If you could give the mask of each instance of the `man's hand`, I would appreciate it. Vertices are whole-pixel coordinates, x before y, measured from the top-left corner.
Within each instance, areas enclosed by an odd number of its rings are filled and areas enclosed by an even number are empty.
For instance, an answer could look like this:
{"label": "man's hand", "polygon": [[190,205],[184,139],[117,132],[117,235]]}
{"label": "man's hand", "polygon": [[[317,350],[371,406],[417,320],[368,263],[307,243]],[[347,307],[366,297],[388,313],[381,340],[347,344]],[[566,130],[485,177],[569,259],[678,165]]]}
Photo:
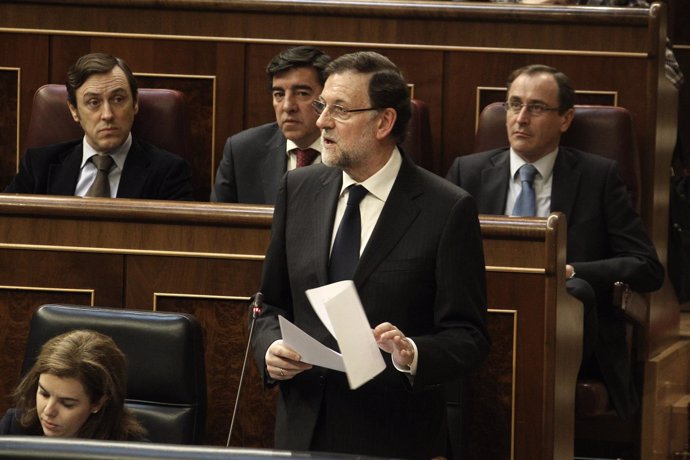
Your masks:
{"label": "man's hand", "polygon": [[266,368],[270,377],[274,380],[287,380],[304,371],[312,368],[311,364],[304,363],[300,361],[301,357],[296,351],[285,345],[284,345],[282,339],[273,342],[266,352],[265,358]]}
{"label": "man's hand", "polygon": [[570,279],[574,277],[575,273],[573,266],[569,264],[566,264],[565,268],[566,270],[566,279]]}
{"label": "man's hand", "polygon": [[414,358],[414,347],[400,330],[392,324],[387,322],[379,325],[374,329],[374,336],[379,348],[391,354],[395,364],[401,367],[410,366]]}

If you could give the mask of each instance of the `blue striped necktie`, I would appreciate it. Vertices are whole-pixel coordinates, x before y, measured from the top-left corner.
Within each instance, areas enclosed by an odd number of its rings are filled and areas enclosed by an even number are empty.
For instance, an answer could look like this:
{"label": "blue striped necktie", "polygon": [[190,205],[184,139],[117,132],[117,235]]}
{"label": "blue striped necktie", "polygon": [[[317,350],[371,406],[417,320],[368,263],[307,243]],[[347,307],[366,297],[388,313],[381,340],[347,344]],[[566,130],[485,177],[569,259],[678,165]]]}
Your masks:
{"label": "blue striped necktie", "polygon": [[536,198],[533,183],[537,170],[532,164],[525,164],[518,170],[521,182],[521,191],[517,198],[514,206],[512,215],[517,216],[536,216]]}

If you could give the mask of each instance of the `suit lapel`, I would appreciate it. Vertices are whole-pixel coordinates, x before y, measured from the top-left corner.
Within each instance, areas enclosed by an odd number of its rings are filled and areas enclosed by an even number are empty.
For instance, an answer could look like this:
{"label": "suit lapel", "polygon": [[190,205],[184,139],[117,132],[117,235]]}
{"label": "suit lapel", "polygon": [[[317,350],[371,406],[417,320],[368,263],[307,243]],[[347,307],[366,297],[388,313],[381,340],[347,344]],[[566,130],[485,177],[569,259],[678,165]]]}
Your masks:
{"label": "suit lapel", "polygon": [[553,174],[551,198],[551,211],[554,212],[558,211],[562,212],[567,216],[571,216],[581,176],[581,172],[579,166],[577,158],[566,148],[560,148],[554,165]]}
{"label": "suit lapel", "polygon": [[487,214],[501,215],[504,214],[510,176],[509,150],[503,150],[491,158],[491,165],[481,171],[481,192],[476,195],[478,209],[480,213]]}
{"label": "suit lapel", "polygon": [[61,195],[74,195],[79,176],[83,151],[83,142],[79,142],[72,150],[67,151],[61,155],[60,162],[50,166],[49,170],[46,190],[48,194]]}
{"label": "suit lapel", "polygon": [[413,163],[403,155],[403,161],[400,170],[372,234],[359,262],[353,278],[357,287],[361,287],[368,277],[382,261],[386,259],[391,250],[396,246],[406,233],[409,227],[421,212],[415,200],[424,192],[418,180],[418,174]]}
{"label": "suit lapel", "polygon": [[274,134],[266,143],[266,147],[263,151],[264,157],[260,163],[262,165],[261,184],[263,193],[265,199],[276,196],[278,187],[287,169],[286,140],[276,123],[276,129]]}
{"label": "suit lapel", "polygon": [[314,210],[324,210],[312,218],[314,223],[313,230],[312,239],[316,253],[316,272],[320,286],[328,283],[328,267],[330,252],[331,238],[339,194],[342,186],[342,172],[340,169],[323,166],[320,176],[320,181],[319,188],[314,195]]}
{"label": "suit lapel", "polygon": [[135,198],[140,197],[148,175],[150,173],[149,169],[150,163],[148,156],[145,151],[136,139],[133,139],[132,145],[127,155],[118,187],[117,197],[124,198]]}

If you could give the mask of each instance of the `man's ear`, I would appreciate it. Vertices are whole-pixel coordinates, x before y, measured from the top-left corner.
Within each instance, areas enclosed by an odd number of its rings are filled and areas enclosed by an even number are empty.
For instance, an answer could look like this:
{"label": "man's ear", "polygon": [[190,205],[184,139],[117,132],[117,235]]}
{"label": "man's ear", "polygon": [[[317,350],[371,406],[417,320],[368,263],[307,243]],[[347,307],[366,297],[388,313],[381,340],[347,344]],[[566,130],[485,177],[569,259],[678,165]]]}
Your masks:
{"label": "man's ear", "polygon": [[397,119],[397,112],[392,108],[386,108],[381,111],[379,115],[379,119],[376,131],[376,136],[379,141],[390,135]]}
{"label": "man's ear", "polygon": [[137,114],[139,110],[138,101],[138,96],[134,101],[134,112],[135,116]]}
{"label": "man's ear", "polygon": [[80,122],[77,109],[78,108],[74,107],[68,100],[67,104],[71,114],[74,121],[78,123]]}
{"label": "man's ear", "polygon": [[561,124],[561,132],[564,133],[567,131],[572,122],[574,116],[575,110],[574,108],[570,108],[570,110],[569,108],[563,116],[562,114],[563,120]]}

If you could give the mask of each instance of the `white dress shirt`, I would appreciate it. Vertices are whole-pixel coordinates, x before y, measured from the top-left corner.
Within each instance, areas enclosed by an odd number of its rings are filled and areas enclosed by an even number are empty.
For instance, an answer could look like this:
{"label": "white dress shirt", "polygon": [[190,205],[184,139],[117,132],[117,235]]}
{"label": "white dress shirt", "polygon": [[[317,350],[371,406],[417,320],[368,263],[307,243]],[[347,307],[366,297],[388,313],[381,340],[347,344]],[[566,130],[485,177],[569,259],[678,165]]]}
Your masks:
{"label": "white dress shirt", "polygon": [[[531,164],[538,170],[533,183],[536,199],[536,207],[537,217],[545,217],[549,215],[553,175],[553,169],[557,155],[559,149],[557,149]],[[516,153],[511,148],[510,153],[510,172],[512,180],[509,183],[508,194],[506,202],[505,215],[512,215],[515,202],[522,188],[518,171],[526,162]]]}
{"label": "white dress shirt", "polygon": [[[74,195],[84,197],[95,180],[97,172],[97,168],[90,160],[92,156],[99,154],[87,141],[85,136],[83,140],[83,152],[79,176]],[[107,153],[113,158],[113,164],[108,176],[110,187],[110,196],[113,198],[117,196],[120,179],[127,156],[132,144],[132,136],[130,132],[125,142],[115,149]]]}
{"label": "white dress shirt", "polygon": [[[287,139],[286,145],[287,165],[287,170],[289,171],[295,169],[297,165],[297,157],[296,152],[293,151],[299,147],[291,140]],[[321,153],[323,149],[322,145],[321,136],[319,136],[314,143],[313,143],[307,148],[311,148],[320,153],[314,160],[312,164],[321,163]]]}

